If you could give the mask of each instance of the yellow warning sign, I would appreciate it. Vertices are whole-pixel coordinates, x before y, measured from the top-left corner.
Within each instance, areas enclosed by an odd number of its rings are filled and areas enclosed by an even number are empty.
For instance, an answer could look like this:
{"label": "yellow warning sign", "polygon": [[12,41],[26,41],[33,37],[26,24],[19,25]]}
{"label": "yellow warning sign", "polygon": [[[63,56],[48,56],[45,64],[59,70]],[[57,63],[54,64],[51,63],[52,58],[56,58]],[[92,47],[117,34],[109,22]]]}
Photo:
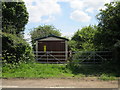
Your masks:
{"label": "yellow warning sign", "polygon": [[44,45],[44,52],[46,52],[46,45]]}

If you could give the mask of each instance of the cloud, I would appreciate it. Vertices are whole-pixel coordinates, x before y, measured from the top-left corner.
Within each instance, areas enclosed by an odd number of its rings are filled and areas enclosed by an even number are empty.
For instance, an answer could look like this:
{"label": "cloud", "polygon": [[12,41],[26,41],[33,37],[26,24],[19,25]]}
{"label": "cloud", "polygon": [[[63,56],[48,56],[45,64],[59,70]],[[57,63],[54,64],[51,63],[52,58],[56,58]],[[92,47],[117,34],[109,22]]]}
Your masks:
{"label": "cloud", "polygon": [[31,45],[31,38],[30,34],[26,32],[24,35],[24,39]]}
{"label": "cloud", "polygon": [[71,8],[76,9],[83,9],[84,7],[84,5],[82,1],[78,0],[72,0],[74,1],[70,1],[70,4]]}
{"label": "cloud", "polygon": [[[27,7],[27,9],[29,13],[29,18],[30,16],[29,21],[32,22],[45,22],[48,21],[46,22],[53,20],[54,20],[53,17],[55,15],[60,13],[61,11],[60,5],[58,4],[56,0],[24,0]],[[49,18],[47,20],[43,20],[42,17],[44,16],[48,16]]]}
{"label": "cloud", "polygon": [[[43,17],[42,20],[41,20],[43,23],[48,23],[48,22],[53,21],[55,20],[55,17],[54,16],[51,16],[51,15],[46,17],[45,19]],[[44,17],[44,16],[43,16]]]}
{"label": "cloud", "polygon": [[70,18],[77,21],[82,22],[89,22],[91,18],[87,13],[83,13],[85,12],[78,10],[74,10],[76,11],[72,12]]}
{"label": "cloud", "polygon": [[85,10],[86,12],[90,13],[94,13],[94,8],[89,8]]}
{"label": "cloud", "polygon": [[70,18],[76,21],[83,22],[88,22],[92,19],[91,18],[88,14],[89,13],[96,14],[95,11],[99,12],[100,9],[105,9],[105,8],[104,4],[107,3],[108,3],[113,0],[93,0],[95,1],[91,0],[68,0],[66,1],[70,3],[70,7],[74,10],[73,11],[70,16]]}
{"label": "cloud", "polygon": [[[27,7],[27,9],[29,13],[29,21],[32,22],[38,22],[47,23],[51,21],[55,20],[55,15],[57,15],[61,13],[61,7],[59,3],[57,2],[64,2],[69,3],[70,7],[71,10],[72,8],[72,11],[70,17],[75,20],[80,21],[82,21],[84,20],[79,20],[81,19],[85,16],[87,16],[87,18],[83,21],[90,21],[88,20],[90,20],[90,16],[87,15],[87,13],[94,13],[95,11],[99,11],[101,9],[105,9],[104,5],[105,3],[109,3],[110,1],[114,1],[112,0],[93,0],[95,1],[91,0],[24,0]],[[78,20],[74,17],[79,17]],[[45,17],[49,17],[45,19],[46,18],[42,18],[45,16]],[[80,13],[82,14],[81,16]],[[84,15],[83,17],[82,15],[83,15]]]}
{"label": "cloud", "polygon": [[71,8],[76,9],[82,9],[83,10],[84,9],[93,8],[97,10],[98,9],[101,7],[104,7],[105,2],[106,3],[108,3],[114,0],[93,0],[95,1],[91,0],[62,0],[68,2],[69,2],[71,7]]}
{"label": "cloud", "polygon": [[62,32],[62,36],[64,37],[65,36],[70,39],[74,34],[74,32]]}
{"label": "cloud", "polygon": [[105,7],[104,4],[106,3],[108,3],[114,0],[93,0],[95,1],[91,0],[84,0],[83,2],[85,6],[84,7],[88,9],[89,8],[93,8],[98,11],[100,10],[98,9],[101,9]]}

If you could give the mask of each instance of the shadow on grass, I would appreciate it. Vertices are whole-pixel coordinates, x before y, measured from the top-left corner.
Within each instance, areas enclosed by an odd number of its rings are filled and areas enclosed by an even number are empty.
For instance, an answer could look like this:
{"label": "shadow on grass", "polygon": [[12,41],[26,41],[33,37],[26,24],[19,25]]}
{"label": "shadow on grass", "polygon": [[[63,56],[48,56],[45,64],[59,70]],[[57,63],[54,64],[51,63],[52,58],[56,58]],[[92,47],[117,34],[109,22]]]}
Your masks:
{"label": "shadow on grass", "polygon": [[106,74],[111,76],[120,77],[120,74],[118,73],[120,73],[118,69],[118,68],[113,65],[111,65],[103,64],[105,65],[101,64],[72,64],[74,63],[67,65],[67,69],[68,67],[72,72],[72,73],[76,75],[80,74],[84,74],[86,76],[99,76],[103,74]]}

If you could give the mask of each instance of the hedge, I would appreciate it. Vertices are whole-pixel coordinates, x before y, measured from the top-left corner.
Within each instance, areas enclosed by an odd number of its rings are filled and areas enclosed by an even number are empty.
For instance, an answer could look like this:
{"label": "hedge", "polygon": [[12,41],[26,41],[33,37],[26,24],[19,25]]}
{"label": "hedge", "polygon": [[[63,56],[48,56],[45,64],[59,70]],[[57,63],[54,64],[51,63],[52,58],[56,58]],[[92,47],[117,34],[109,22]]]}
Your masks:
{"label": "hedge", "polygon": [[18,37],[15,35],[6,33],[2,33],[2,56],[3,62],[4,64],[8,63],[6,64],[11,63],[13,64],[14,63],[26,62],[24,63],[31,62],[34,60],[34,55],[32,51],[32,49],[28,43],[23,39]]}

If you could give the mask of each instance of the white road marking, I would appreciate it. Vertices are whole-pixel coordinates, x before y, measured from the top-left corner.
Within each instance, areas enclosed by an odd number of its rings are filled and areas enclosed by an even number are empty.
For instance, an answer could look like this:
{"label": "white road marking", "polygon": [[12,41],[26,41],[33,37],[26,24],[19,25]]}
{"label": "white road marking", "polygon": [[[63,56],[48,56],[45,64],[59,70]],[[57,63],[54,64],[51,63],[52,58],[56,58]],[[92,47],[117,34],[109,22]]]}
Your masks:
{"label": "white road marking", "polygon": [[[0,86],[0,88],[18,88],[20,86]],[[42,88],[77,88],[75,87],[39,87]],[[27,86],[30,88],[33,88],[31,87]],[[37,88],[37,87],[36,86],[36,88]]]}
{"label": "white road marking", "polygon": [[44,87],[47,88],[77,88],[75,87]]}
{"label": "white road marking", "polygon": [[17,88],[19,86],[0,86],[0,87],[5,88]]}

